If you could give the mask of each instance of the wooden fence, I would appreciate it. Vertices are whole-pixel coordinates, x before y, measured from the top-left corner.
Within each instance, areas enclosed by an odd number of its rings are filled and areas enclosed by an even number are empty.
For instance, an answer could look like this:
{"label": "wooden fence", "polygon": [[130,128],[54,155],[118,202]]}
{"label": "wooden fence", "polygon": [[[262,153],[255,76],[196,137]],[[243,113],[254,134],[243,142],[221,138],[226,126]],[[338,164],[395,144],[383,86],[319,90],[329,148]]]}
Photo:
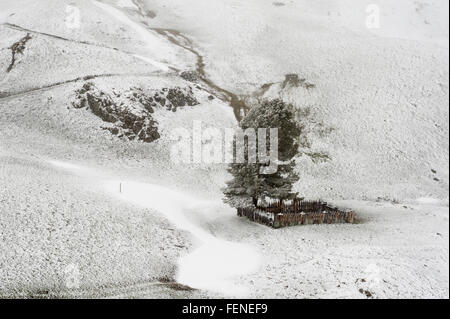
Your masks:
{"label": "wooden fence", "polygon": [[259,205],[256,207],[238,208],[237,214],[241,217],[246,217],[251,220],[271,227],[276,228],[299,225],[323,224],[344,223],[353,223],[355,215],[353,211],[342,211],[335,207],[329,206],[326,202],[316,201],[307,201],[295,200],[288,203],[278,201],[267,205]]}

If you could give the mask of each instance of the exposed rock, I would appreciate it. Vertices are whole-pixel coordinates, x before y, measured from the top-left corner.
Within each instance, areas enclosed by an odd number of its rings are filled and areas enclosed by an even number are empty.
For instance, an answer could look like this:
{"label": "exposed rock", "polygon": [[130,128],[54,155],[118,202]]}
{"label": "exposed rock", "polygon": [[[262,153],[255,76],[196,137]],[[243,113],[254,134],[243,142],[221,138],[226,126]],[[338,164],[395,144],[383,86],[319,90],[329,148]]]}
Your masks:
{"label": "exposed rock", "polygon": [[143,108],[139,109],[132,107],[132,102],[128,105],[125,103],[119,103],[113,100],[111,96],[100,90],[93,84],[93,83],[89,82],[84,84],[82,88],[77,91],[77,100],[72,104],[76,108],[85,108],[91,110],[91,112],[107,123],[113,123],[115,126],[103,128],[119,137],[125,137],[131,140],[137,139],[149,143],[154,141],[160,137],[158,132],[157,123],[151,116],[150,111],[146,108],[151,108],[150,103],[150,98],[145,97],[135,92],[130,95],[138,102],[143,101]]}
{"label": "exposed rock", "polygon": [[180,76],[185,80],[191,82],[197,82],[199,79],[198,74],[194,71],[185,71],[180,74]]}

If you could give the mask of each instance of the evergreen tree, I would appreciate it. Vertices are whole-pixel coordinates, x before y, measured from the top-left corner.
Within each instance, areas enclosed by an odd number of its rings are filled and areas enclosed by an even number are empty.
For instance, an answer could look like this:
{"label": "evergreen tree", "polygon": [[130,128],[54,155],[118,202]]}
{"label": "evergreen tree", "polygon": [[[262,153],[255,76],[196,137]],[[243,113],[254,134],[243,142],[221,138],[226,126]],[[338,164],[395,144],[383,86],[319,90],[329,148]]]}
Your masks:
{"label": "evergreen tree", "polygon": [[[301,129],[295,117],[295,110],[293,106],[279,99],[267,100],[252,108],[240,124],[241,129],[253,128],[257,132],[259,128],[278,128],[278,169],[276,173],[270,174],[261,174],[261,168],[268,164],[260,163],[249,163],[246,155],[246,163],[231,163],[228,170],[234,178],[231,181],[227,182],[227,186],[224,190],[225,197],[224,201],[234,207],[244,207],[256,205],[258,199],[266,197],[282,200],[294,199],[298,194],[292,191],[292,186],[299,178],[294,170],[295,166],[294,158],[298,153],[298,140],[301,133]],[[245,154],[247,154],[248,146],[246,143]]]}

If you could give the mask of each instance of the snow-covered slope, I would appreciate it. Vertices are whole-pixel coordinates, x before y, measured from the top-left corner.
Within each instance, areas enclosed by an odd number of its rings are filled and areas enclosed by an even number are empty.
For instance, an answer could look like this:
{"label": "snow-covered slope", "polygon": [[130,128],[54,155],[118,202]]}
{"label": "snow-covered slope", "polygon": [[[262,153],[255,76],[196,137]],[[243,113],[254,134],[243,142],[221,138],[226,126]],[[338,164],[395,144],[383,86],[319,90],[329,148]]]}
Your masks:
{"label": "snow-covered slope", "polygon": [[[210,182],[200,185],[190,178],[191,168],[172,164],[169,158],[170,134],[173,129],[200,119],[209,126],[217,123],[226,127],[236,125],[232,110],[218,99],[211,100],[208,93],[196,84],[183,80],[174,69],[186,70],[196,62],[192,55],[171,44],[166,38],[153,31],[136,33],[140,26],[113,7],[106,7],[94,1],[1,1],[0,10],[2,14],[0,68],[0,132],[0,203],[1,244],[0,296],[130,296],[143,293],[147,296],[160,297],[178,296],[184,292],[171,286],[175,277],[177,260],[191,245],[191,238],[182,230],[176,229],[154,210],[124,204],[95,186],[94,178],[83,180],[47,163],[52,159],[67,160],[113,171],[117,178],[141,181],[156,180],[159,184],[190,189],[194,184],[198,192],[218,189],[220,181],[212,180],[211,175],[224,175],[222,166],[206,171],[196,168],[197,176]],[[116,137],[104,128],[109,125],[87,108],[74,108],[78,91],[87,83],[92,83],[103,94],[107,94],[117,103],[130,103],[138,91],[150,96],[171,88],[191,89],[199,105],[167,109],[159,105],[152,107],[151,119],[156,120],[160,138],[153,144]],[[67,29],[64,20],[67,5],[75,5],[80,11],[82,29]],[[71,279],[67,272],[75,269],[79,274],[79,289],[68,289],[67,280]],[[17,52],[14,66],[7,72],[11,63],[12,47],[22,41],[23,51]],[[139,100],[122,107],[132,112]],[[29,34],[31,39],[21,41]]]}

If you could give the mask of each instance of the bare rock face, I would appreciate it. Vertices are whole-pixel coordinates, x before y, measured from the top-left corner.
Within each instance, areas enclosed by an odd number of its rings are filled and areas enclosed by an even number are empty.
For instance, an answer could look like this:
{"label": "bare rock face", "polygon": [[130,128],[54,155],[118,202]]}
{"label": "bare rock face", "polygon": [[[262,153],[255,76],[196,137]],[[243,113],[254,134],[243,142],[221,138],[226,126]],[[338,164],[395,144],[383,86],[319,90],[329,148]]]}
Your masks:
{"label": "bare rock face", "polygon": [[306,79],[298,77],[300,76],[296,74],[287,74],[285,75],[285,79],[281,84],[281,88],[284,89],[287,87],[302,87],[308,89],[313,89],[316,87],[315,84],[310,83],[306,81]]}
{"label": "bare rock face", "polygon": [[178,87],[170,88],[164,88],[160,90],[146,92],[141,88],[133,87],[124,92],[117,92],[113,89],[110,94],[100,90],[93,82],[86,82],[81,89],[76,91],[76,100],[72,103],[75,108],[80,109],[87,109],[107,123],[113,124],[104,128],[119,137],[124,137],[130,140],[140,140],[147,143],[151,143],[159,138],[158,127],[158,123],[153,119],[152,115],[156,109],[161,108],[171,111],[176,112],[177,108],[188,106],[194,106],[200,104],[195,97],[191,87],[182,88]]}
{"label": "bare rock face", "polygon": [[18,54],[23,55],[24,51],[25,51],[27,42],[31,40],[32,37],[31,37],[30,33],[26,33],[28,34],[10,47],[12,56],[11,58],[11,62],[6,71],[8,74],[12,70],[16,63],[17,57]]}

